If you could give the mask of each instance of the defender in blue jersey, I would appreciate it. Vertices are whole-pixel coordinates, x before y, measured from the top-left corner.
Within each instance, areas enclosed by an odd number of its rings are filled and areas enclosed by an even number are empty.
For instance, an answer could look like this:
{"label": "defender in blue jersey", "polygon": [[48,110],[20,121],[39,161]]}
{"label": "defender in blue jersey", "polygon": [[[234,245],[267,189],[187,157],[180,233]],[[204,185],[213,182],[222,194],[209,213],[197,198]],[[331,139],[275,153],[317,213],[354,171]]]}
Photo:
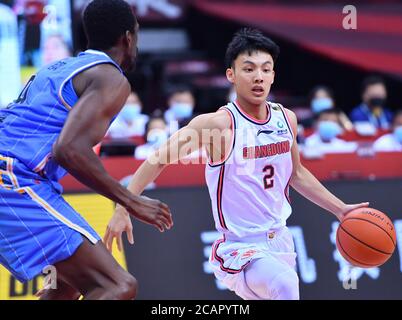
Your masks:
{"label": "defender in blue jersey", "polygon": [[172,226],[171,215],[168,206],[158,201],[132,195],[107,173],[92,149],[103,137],[115,115],[120,111],[130,91],[130,86],[122,71],[132,69],[135,63],[138,25],[129,5],[124,0],[93,0],[84,11],[84,27],[88,40],[89,49],[76,57],[64,59],[43,68],[28,82],[18,98],[5,109],[0,110],[0,262],[21,282],[27,281],[39,274],[48,266],[55,266],[57,271],[57,288],[41,291],[41,299],[77,299],[81,294],[86,299],[133,299],[136,294],[137,284],[135,278],[122,269],[107,250],[97,234],[89,225],[61,196],[62,189],[58,181],[68,172],[80,181],[94,190],[125,207],[132,215],[141,221],[154,225],[161,231]]}

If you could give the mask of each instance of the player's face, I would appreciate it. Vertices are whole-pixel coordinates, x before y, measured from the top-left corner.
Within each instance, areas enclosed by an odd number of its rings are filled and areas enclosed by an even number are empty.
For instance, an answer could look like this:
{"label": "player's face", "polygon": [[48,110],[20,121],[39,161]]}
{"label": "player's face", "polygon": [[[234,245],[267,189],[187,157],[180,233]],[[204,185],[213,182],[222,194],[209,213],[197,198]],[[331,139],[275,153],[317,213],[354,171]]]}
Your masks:
{"label": "player's face", "polygon": [[136,63],[138,52],[137,41],[138,43],[138,34],[139,26],[137,23],[134,33],[129,32],[128,31],[126,35],[127,39],[127,47],[125,51],[124,60],[122,64],[122,69],[125,71],[134,71]]}
{"label": "player's face", "polygon": [[237,95],[251,104],[256,105],[264,105],[267,98],[274,80],[275,73],[273,69],[274,63],[271,54],[261,51],[255,51],[250,54],[246,53],[239,55],[234,62],[234,67],[227,69],[227,76],[229,81],[233,83],[236,89]]}

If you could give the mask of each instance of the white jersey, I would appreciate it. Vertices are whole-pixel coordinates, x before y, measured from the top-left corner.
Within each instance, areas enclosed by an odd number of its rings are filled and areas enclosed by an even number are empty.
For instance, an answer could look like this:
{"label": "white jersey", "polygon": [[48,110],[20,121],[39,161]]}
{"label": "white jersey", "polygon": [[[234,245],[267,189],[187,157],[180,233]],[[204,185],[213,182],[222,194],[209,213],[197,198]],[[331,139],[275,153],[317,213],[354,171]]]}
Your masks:
{"label": "white jersey", "polygon": [[217,230],[225,234],[226,238],[241,238],[277,230],[286,225],[286,221],[292,212],[289,199],[289,183],[293,170],[291,154],[291,148],[294,137],[290,122],[283,107],[277,103],[267,103],[268,116],[267,120],[257,120],[248,115],[235,103],[231,103],[221,108],[229,113],[232,121],[232,149],[221,163],[207,163],[206,168],[206,180],[211,199],[215,223]]}

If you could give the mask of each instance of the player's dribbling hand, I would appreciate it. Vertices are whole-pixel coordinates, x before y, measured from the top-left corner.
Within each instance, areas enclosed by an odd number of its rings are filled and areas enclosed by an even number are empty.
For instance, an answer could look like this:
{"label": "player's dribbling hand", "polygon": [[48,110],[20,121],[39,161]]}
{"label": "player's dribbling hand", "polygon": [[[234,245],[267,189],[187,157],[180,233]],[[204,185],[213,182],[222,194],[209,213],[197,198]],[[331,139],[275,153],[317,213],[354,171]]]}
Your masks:
{"label": "player's dribbling hand", "polygon": [[354,204],[345,204],[344,208],[342,210],[339,214],[336,214],[337,217],[341,222],[345,216],[350,212],[355,209],[364,207],[368,207],[369,206],[369,202],[362,202],[364,203]]}
{"label": "player's dribbling hand", "polygon": [[128,241],[130,244],[134,244],[133,231],[132,225],[129,213],[121,206],[117,206],[114,214],[109,222],[104,236],[103,241],[107,249],[112,252],[113,239],[116,239],[117,246],[119,251],[122,251],[122,236],[123,232],[126,232]]}
{"label": "player's dribbling hand", "polygon": [[[167,205],[157,200],[154,200],[143,196],[138,198],[138,200],[135,205],[136,209],[131,211],[131,214],[139,220],[148,224],[154,225],[159,231],[163,232],[164,228],[169,229],[173,226],[172,216]],[[108,225],[106,231],[103,241],[109,251],[112,252],[113,239],[116,239],[118,250],[122,251],[122,236],[123,232],[126,232],[128,240],[130,244],[134,244],[133,234],[133,230],[129,211],[119,205],[117,205],[115,212]]]}

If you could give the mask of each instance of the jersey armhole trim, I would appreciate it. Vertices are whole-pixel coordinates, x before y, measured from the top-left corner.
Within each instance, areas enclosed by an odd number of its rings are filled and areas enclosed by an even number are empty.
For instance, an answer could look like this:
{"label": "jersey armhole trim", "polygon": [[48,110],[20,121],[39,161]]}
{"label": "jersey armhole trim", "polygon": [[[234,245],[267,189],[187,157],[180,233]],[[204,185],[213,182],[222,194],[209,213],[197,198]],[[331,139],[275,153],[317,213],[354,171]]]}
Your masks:
{"label": "jersey armhole trim", "polygon": [[222,107],[218,110],[223,110],[227,112],[229,115],[231,119],[231,128],[232,132],[231,143],[231,147],[230,149],[222,160],[215,162],[211,160],[209,153],[207,158],[208,160],[208,165],[211,167],[217,167],[222,165],[228,160],[232,153],[235,145],[236,123],[234,116],[230,109],[226,107]]}
{"label": "jersey armhole trim", "polygon": [[[72,106],[68,104],[66,100],[64,98],[62,93],[64,88],[68,81],[72,79],[77,75],[87,69],[99,64],[110,64],[114,66],[115,66],[113,62],[105,60],[104,61],[100,60],[102,61],[96,61],[83,66],[80,68],[71,73],[62,83],[60,87],[58,92],[58,96],[61,102],[65,108],[69,111],[72,109]],[[78,96],[75,91],[74,86],[72,86],[74,93]]]}

